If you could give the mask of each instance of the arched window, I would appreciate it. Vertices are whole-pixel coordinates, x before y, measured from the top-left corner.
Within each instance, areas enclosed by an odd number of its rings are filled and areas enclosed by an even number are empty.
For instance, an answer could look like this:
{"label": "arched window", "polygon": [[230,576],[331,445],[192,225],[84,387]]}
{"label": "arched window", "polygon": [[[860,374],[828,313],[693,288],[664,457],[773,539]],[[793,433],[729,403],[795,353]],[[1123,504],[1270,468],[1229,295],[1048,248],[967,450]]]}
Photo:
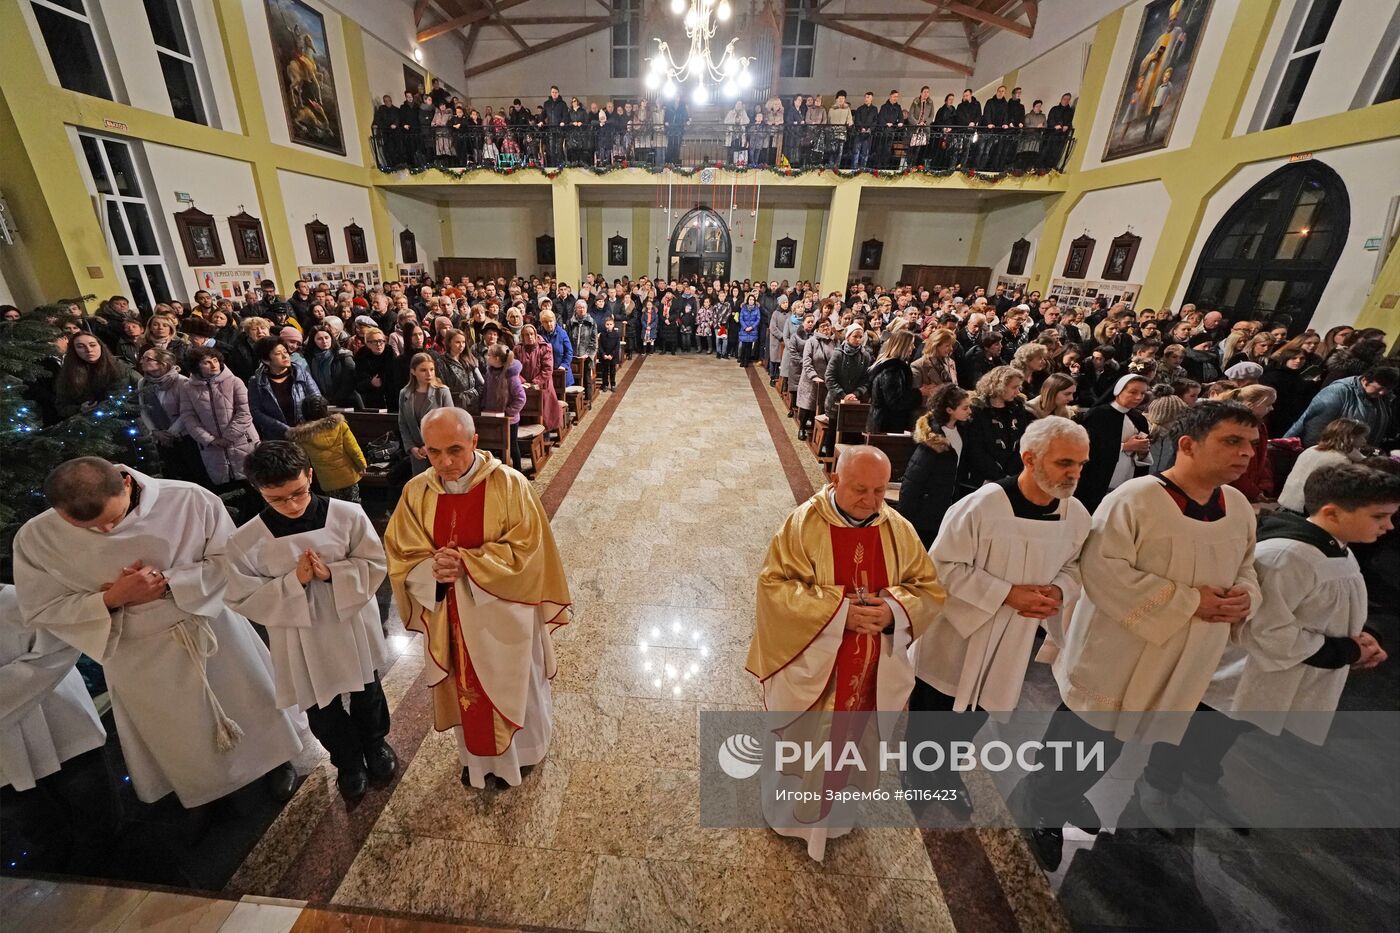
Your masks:
{"label": "arched window", "polygon": [[1289,315],[1294,332],[1304,328],[1313,314],[1347,238],[1350,219],[1349,199],[1343,181],[1329,166],[1316,160],[1287,165],[1264,178],[1231,207],[1211,234],[1199,258],[1185,299],[1203,308],[1221,310],[1230,321],[1253,316]]}
{"label": "arched window", "polygon": [[727,225],[715,211],[703,207],[694,209],[685,214],[677,224],[671,237],[669,253],[669,278],[675,279],[698,275],[708,278],[728,278],[731,261],[731,240]]}

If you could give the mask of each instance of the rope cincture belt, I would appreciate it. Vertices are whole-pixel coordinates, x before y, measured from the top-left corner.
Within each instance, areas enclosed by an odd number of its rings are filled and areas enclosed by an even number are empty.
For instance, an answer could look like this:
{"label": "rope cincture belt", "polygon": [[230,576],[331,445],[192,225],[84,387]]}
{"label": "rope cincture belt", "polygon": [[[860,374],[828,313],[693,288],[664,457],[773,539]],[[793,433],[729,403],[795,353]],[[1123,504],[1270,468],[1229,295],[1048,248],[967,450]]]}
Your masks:
{"label": "rope cincture belt", "polygon": [[208,679],[206,660],[219,650],[217,639],[208,621],[201,617],[190,617],[180,621],[171,629],[177,642],[181,645],[197,669],[214,718],[214,742],[217,752],[229,752],[236,746],[244,733],[239,724],[226,714]]}

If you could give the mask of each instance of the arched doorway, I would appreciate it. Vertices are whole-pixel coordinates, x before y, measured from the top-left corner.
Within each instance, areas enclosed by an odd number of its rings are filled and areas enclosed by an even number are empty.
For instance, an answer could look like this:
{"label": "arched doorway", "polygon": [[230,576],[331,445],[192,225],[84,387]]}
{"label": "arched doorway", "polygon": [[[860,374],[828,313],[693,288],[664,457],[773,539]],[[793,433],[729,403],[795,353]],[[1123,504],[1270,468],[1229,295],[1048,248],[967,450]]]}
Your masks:
{"label": "arched doorway", "polygon": [[1235,203],[1216,226],[1199,258],[1185,299],[1207,309],[1219,309],[1230,321],[1252,316],[1290,315],[1293,331],[1303,330],[1313,314],[1338,259],[1349,230],[1350,207],[1345,185],[1335,171],[1320,161],[1290,164],[1265,177]]}
{"label": "arched doorway", "polygon": [[670,241],[668,275],[670,279],[687,278],[693,275],[700,275],[706,278],[728,278],[731,265],[731,240],[727,226],[719,215],[709,208],[697,207],[684,215],[675,227]]}

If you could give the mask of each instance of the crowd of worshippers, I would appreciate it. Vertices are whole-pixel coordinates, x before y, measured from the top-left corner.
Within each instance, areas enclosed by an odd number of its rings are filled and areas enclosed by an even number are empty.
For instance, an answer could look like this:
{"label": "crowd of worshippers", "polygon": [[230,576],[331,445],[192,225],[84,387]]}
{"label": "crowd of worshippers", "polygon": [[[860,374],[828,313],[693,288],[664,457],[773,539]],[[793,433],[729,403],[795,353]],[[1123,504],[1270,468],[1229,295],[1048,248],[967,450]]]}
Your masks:
{"label": "crowd of worshippers", "polygon": [[944,95],[940,104],[927,85],[904,103],[896,89],[879,102],[873,90],[852,98],[843,88],[827,99],[821,94],[800,94],[758,102],[737,101],[714,126],[695,122],[683,95],[665,102],[565,99],[556,86],[533,111],[516,98],[509,107],[476,109],[435,82],[431,92],[406,91],[400,104],[385,94],[373,120],[384,170],[437,166],[679,164],[685,161],[723,162],[734,166],[819,167],[850,169],[961,169],[991,172],[1055,168],[1064,156],[1073,131],[1074,107],[1069,92],[1048,108],[1040,98],[1025,104],[1020,87],[1001,87],[983,104],[970,89]]}
{"label": "crowd of worshippers", "polygon": [[[166,474],[223,490],[242,484],[246,456],[259,439],[295,439],[317,455],[320,489],[355,500],[366,461],[337,408],[398,412],[400,441],[415,474],[428,466],[417,427],[428,412],[441,406],[504,413],[516,435],[528,385],[540,389],[546,420],[559,417],[557,382],[611,392],[624,355],[693,353],[766,364],[771,383],[784,378],[801,439],[807,439],[819,414],[833,418],[841,401],[869,402],[868,431],[913,434],[918,442],[901,507],[930,542],[948,505],[983,484],[1016,472],[1017,442],[1031,420],[1053,413],[1079,420],[1095,438],[1094,459],[1077,495],[1091,507],[1128,478],[1171,466],[1180,414],[1201,399],[1239,400],[1264,419],[1251,469],[1235,483],[1254,502],[1293,500],[1276,480],[1276,466],[1319,444],[1334,421],[1354,425],[1349,451],[1383,448],[1395,435],[1397,369],[1386,360],[1384,332],[1338,325],[1321,336],[1274,315],[1227,321],[1219,311],[1094,305],[1065,308],[1034,290],[853,284],[843,293],[824,294],[810,281],[607,280],[590,272],[578,289],[549,277],[363,285],[298,282],[285,298],[269,280],[236,304],[199,290],[189,305],[173,300],[142,314],[116,295],[89,316],[75,303],[56,319],[55,353],[31,393],[48,422],[98,406],[117,392],[136,387],[144,426],[159,445]],[[827,431],[821,455],[832,456],[836,432]],[[818,379],[824,384],[823,411],[817,411]]]}

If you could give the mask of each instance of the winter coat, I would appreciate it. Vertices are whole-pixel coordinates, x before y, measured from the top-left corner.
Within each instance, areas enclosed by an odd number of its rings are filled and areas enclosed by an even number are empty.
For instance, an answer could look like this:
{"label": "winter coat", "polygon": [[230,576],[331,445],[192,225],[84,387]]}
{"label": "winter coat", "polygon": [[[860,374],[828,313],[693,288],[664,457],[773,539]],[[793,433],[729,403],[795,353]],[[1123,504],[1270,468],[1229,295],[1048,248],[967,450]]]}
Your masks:
{"label": "winter coat", "polygon": [[232,370],[237,377],[246,383],[257,369],[259,364],[252,342],[245,333],[239,332],[230,343],[229,350],[225,362],[226,367]]}
{"label": "winter coat", "polygon": [[563,418],[553,378],[553,352],[549,344],[539,340],[531,347],[521,345],[516,348],[516,362],[520,369],[520,376],[523,382],[534,386],[541,391],[541,423],[550,431],[559,430]]}
{"label": "winter coat", "polygon": [[1274,498],[1275,486],[1272,464],[1270,458],[1268,430],[1264,429],[1259,432],[1254,447],[1253,456],[1244,473],[1229,484],[1244,493],[1251,502],[1258,502]]}
{"label": "winter coat", "polygon": [[922,419],[916,427],[914,435],[917,445],[911,456],[901,480],[897,510],[913,525],[925,547],[930,547],[936,537],[946,512],[961,495],[957,480],[958,474],[959,456],[939,430],[924,431]]}
{"label": "winter coat", "polygon": [[[180,416],[188,432],[198,445],[205,468],[213,485],[220,485],[245,478],[244,466],[247,458],[260,440],[250,408],[248,389],[232,370],[224,368],[212,377],[197,375],[187,379],[180,387]],[[220,447],[212,446],[215,440],[223,440],[227,446]]]}
{"label": "winter coat", "polygon": [[349,351],[341,348],[333,348],[326,351],[314,351],[308,361],[308,371],[328,404],[339,407],[354,408],[363,406],[356,388],[355,358]]}
{"label": "winter coat", "polygon": [[311,462],[315,479],[321,490],[329,492],[344,489],[358,483],[367,468],[366,459],[345,418],[339,414],[332,414],[326,417],[298,425],[288,430],[287,439],[297,444],[304,450]]}
{"label": "winter coat", "polygon": [[901,359],[885,358],[876,362],[870,369],[870,409],[867,422],[867,431],[871,433],[902,433],[910,430],[923,403],[923,397],[915,382],[912,370],[907,362]]}
{"label": "winter coat", "polygon": [[581,319],[575,317],[569,320],[566,331],[576,356],[580,358],[595,358],[597,354],[598,334],[598,326],[590,316],[586,315]]}
{"label": "winter coat", "polygon": [[[412,395],[415,389],[410,385],[406,385],[399,392],[398,427],[404,450],[424,446],[421,431],[421,421],[412,410]],[[454,407],[450,391],[444,386],[430,386],[427,393],[428,406],[423,415],[436,409]],[[410,462],[414,476],[424,471],[431,465],[425,457],[421,459],[410,455]]]}
{"label": "winter coat", "polygon": [[770,324],[768,332],[768,360],[780,360],[783,352],[783,344],[787,337],[790,321],[789,316],[779,308],[775,308],[770,317]]}
{"label": "winter coat", "polygon": [[480,412],[480,399],[484,386],[484,378],[479,368],[475,363],[467,364],[451,359],[445,355],[438,355],[437,367],[439,378],[447,387],[452,396],[454,405],[473,413]]}
{"label": "winter coat", "polygon": [[557,324],[551,332],[540,329],[538,333],[540,339],[548,343],[552,349],[554,367],[564,369],[565,387],[574,385],[573,373],[571,364],[574,357],[574,349],[566,329]]}
{"label": "winter coat", "polygon": [[[398,400],[397,391],[393,388],[398,355],[387,345],[382,353],[376,354],[367,348],[363,348],[354,355],[356,388],[365,408],[396,411]],[[371,384],[375,376],[379,377],[381,384],[377,387]]]}
{"label": "winter coat", "polygon": [[1327,425],[1337,418],[1346,417],[1360,421],[1370,427],[1369,438],[1372,443],[1379,443],[1387,437],[1391,416],[1388,399],[1375,399],[1366,395],[1362,389],[1360,376],[1353,376],[1333,383],[1323,388],[1312,400],[1284,436],[1301,438],[1305,448],[1316,444]]}
{"label": "winter coat", "polygon": [[800,320],[791,330],[786,341],[781,361],[781,374],[786,377],[790,387],[795,387],[801,377],[802,360],[806,342],[811,337],[811,333],[805,330]]}
{"label": "winter coat", "polygon": [[176,437],[186,433],[179,415],[179,404],[180,386],[186,381],[186,377],[174,371],[167,384],[163,386],[143,376],[139,380],[137,386],[141,420],[149,431],[164,431]]}
{"label": "winter coat", "polygon": [[1316,384],[1305,379],[1302,370],[1295,370],[1279,363],[1266,366],[1259,382],[1274,389],[1277,395],[1275,404],[1267,419],[1267,425],[1270,436],[1279,436],[1293,424],[1303,412],[1317,391]]}
{"label": "winter coat", "polygon": [[972,404],[972,415],[960,431],[965,441],[959,467],[959,481],[964,490],[977,488],[987,481],[995,481],[1019,473],[1022,468],[1019,450],[1019,440],[1027,427],[1035,418],[1018,399],[1008,402],[1004,408],[994,408],[978,397]]}
{"label": "winter coat", "polygon": [[815,378],[824,379],[832,354],[837,352],[832,339],[818,334],[809,339],[804,348],[800,382],[797,391],[797,408],[807,411],[816,410],[817,388]]}
{"label": "winter coat", "polygon": [[293,363],[289,377],[292,381],[293,420],[289,423],[272,390],[269,375],[265,366],[258,369],[248,384],[248,399],[254,423],[261,438],[267,440],[279,440],[284,438],[289,427],[301,421],[302,404],[307,397],[320,397],[320,391],[306,369]]}
{"label": "winter coat", "polygon": [[[1123,414],[1106,402],[1080,414],[1078,421],[1089,433],[1089,461],[1083,468],[1074,496],[1092,513],[1111,490],[1110,485],[1122,455]],[[1126,415],[1140,433],[1150,434],[1150,427],[1144,415],[1136,410],[1129,410]]]}
{"label": "winter coat", "polygon": [[854,395],[862,401],[868,401],[870,386],[870,357],[864,347],[852,353],[847,351],[844,345],[833,348],[825,376],[827,390],[825,406],[828,414],[834,416],[838,403],[848,395]]}
{"label": "winter coat", "polygon": [[745,304],[740,308],[739,319],[740,325],[738,339],[740,343],[751,343],[756,342],[760,320],[760,310],[757,305]]}
{"label": "winter coat", "polygon": [[504,370],[488,365],[486,373],[486,392],[483,396],[483,411],[487,411],[485,400],[492,398],[498,380],[506,379],[508,383],[505,391],[506,405],[504,413],[506,415],[508,424],[518,424],[526,399],[524,385],[521,378],[521,366],[518,360],[514,360]]}

